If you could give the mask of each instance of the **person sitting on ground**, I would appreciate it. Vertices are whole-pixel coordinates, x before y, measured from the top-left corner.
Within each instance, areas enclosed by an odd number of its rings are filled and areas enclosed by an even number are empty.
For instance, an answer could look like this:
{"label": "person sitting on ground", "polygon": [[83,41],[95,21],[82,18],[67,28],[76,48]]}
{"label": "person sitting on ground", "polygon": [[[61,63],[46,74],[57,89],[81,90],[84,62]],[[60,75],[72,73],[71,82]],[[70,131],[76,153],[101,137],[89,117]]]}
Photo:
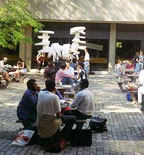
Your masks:
{"label": "person sitting on ground", "polygon": [[76,119],[75,117],[71,117],[61,116],[61,110],[60,101],[57,95],[55,95],[55,82],[52,80],[46,80],[45,83],[46,89],[41,91],[40,92],[38,96],[37,112],[38,114],[37,118],[39,137],[45,140],[46,140],[49,138],[53,137],[53,141],[55,142],[58,140],[57,138],[59,134],[59,130],[62,123],[62,121],[65,125],[65,126],[62,131],[62,136],[66,138],[67,137],[63,135],[65,135],[71,131],[72,127],[74,124]]}
{"label": "person sitting on ground", "polygon": [[15,73],[13,75],[15,80],[16,78],[17,80],[18,83],[19,81],[21,76],[26,74],[27,73],[27,69],[24,61],[20,58],[19,57],[17,64],[17,69]]}
{"label": "person sitting on ground", "polygon": [[20,120],[28,121],[28,122],[32,123],[36,122],[37,114],[36,107],[37,105],[38,93],[40,90],[40,88],[37,83],[35,79],[30,79],[27,83],[27,89],[22,97],[22,98],[17,108],[17,115]]}
{"label": "person sitting on ground", "polygon": [[71,75],[73,78],[74,76],[74,71],[73,67],[70,67],[70,61],[66,61],[66,69],[64,71],[65,73]]}
{"label": "person sitting on ground", "polygon": [[77,117],[77,119],[87,119],[91,117],[94,109],[94,96],[92,92],[88,89],[89,84],[88,80],[84,79],[80,81],[80,83],[79,88],[80,86],[80,91],[76,94],[76,98],[74,100],[72,104],[70,104],[70,107],[75,108],[72,110],[66,111],[65,110],[64,115],[73,115]]}
{"label": "person sitting on ground", "polygon": [[77,80],[80,80],[78,81],[85,79],[87,79],[87,75],[85,70],[84,67],[84,63],[83,62],[79,62],[78,65],[77,69],[78,75]]}
{"label": "person sitting on ground", "polygon": [[0,73],[6,81],[7,85],[8,84],[10,80],[9,75],[10,74],[6,71],[5,66],[5,64],[7,61],[8,60],[7,57],[4,57],[3,60],[0,61]]}
{"label": "person sitting on ground", "polygon": [[126,69],[125,72],[134,72],[134,63],[133,65],[132,60],[128,61],[128,64],[126,65]]}
{"label": "person sitting on ground", "polygon": [[124,69],[122,65],[122,61],[120,60],[118,60],[118,62],[115,66],[115,72],[116,76],[119,76],[117,77],[124,75]]}
{"label": "person sitting on ground", "polygon": [[73,78],[75,78],[73,76],[68,74],[68,73],[65,72],[66,67],[66,63],[62,63],[61,66],[61,67],[56,74],[56,83],[58,83],[62,82],[62,84],[68,84],[72,85],[74,82]]}

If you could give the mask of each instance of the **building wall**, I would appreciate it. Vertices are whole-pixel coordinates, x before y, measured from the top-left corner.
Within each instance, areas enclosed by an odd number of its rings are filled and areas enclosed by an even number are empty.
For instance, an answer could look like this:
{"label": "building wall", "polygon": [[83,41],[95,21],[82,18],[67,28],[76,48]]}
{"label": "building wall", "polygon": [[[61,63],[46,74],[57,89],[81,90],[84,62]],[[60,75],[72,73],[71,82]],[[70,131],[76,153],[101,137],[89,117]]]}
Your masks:
{"label": "building wall", "polygon": [[76,21],[105,22],[130,22],[134,23],[136,22],[140,23],[144,23],[144,14],[143,12],[144,0],[28,0],[31,6],[31,10],[33,17],[34,17],[40,20],[55,20],[62,21],[60,20],[72,21]]}

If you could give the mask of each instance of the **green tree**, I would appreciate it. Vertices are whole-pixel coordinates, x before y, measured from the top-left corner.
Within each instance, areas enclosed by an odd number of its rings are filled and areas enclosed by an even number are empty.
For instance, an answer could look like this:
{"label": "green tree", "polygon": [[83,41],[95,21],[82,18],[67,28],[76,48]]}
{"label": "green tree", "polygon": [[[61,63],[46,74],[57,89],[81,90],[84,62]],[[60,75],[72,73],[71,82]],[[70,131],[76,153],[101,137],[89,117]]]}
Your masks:
{"label": "green tree", "polygon": [[0,8],[0,46],[12,49],[14,49],[21,40],[28,41],[32,41],[31,39],[25,36],[24,27],[29,26],[33,27],[34,31],[37,32],[42,28],[42,24],[40,23],[31,16],[27,8],[28,8],[29,5],[27,1],[25,0],[6,0],[2,6]]}

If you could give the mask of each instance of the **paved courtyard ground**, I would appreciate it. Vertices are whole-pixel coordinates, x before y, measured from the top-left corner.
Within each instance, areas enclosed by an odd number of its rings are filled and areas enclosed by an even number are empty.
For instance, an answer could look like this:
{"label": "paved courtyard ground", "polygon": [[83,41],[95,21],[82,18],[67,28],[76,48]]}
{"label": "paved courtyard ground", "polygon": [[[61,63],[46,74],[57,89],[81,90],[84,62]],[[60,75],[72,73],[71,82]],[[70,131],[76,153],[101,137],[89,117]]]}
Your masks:
{"label": "paved courtyard ground", "polygon": [[[95,115],[101,114],[108,119],[107,125],[108,131],[103,133],[94,133],[92,136],[92,147],[73,147],[69,146],[63,151],[58,154],[65,155],[144,155],[144,114],[139,110],[139,106],[127,101],[126,98],[126,94],[121,92],[114,78],[109,75],[90,75],[90,88],[95,96]],[[25,148],[19,147],[11,146],[11,140],[3,133],[11,132],[15,131],[22,127],[21,124],[14,122],[17,120],[16,113],[16,108],[20,99],[26,88],[25,83],[11,83],[7,89],[0,90],[0,155],[44,155],[51,154],[46,152],[45,152],[35,145],[31,146],[23,147]],[[36,78],[41,86],[43,86],[43,77],[39,75],[31,75]]]}

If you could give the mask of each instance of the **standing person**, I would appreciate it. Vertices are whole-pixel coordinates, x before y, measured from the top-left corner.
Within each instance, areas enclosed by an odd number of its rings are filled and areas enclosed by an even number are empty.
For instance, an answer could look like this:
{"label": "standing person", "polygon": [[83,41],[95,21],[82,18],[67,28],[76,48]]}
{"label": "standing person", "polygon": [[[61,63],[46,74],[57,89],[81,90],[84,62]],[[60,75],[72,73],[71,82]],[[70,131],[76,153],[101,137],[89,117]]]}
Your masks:
{"label": "standing person", "polygon": [[86,48],[84,51],[85,52],[84,63],[84,68],[86,72],[87,76],[88,76],[90,68],[90,62],[89,64],[90,58],[89,54]]}
{"label": "standing person", "polygon": [[83,62],[79,62],[77,68],[78,75],[77,80],[80,80],[78,81],[85,79],[87,79],[87,75],[85,70],[84,67],[84,63]]}
{"label": "standing person", "polygon": [[138,103],[142,104],[141,105],[141,111],[144,112],[144,102],[143,98],[144,92],[144,70],[141,70],[139,76],[139,80],[140,84],[141,84],[143,85],[138,88]]}
{"label": "standing person", "polygon": [[143,70],[144,57],[143,52],[144,51],[140,50],[139,61],[140,67],[140,71]]}
{"label": "standing person", "polygon": [[44,65],[45,58],[45,54],[43,53],[39,53],[36,58],[37,62],[39,66],[39,73],[40,73],[42,66],[43,65]]}
{"label": "standing person", "polygon": [[139,73],[140,71],[140,62],[139,64],[140,61],[139,56],[140,56],[139,52],[136,52],[134,59],[135,65],[135,73]]}

